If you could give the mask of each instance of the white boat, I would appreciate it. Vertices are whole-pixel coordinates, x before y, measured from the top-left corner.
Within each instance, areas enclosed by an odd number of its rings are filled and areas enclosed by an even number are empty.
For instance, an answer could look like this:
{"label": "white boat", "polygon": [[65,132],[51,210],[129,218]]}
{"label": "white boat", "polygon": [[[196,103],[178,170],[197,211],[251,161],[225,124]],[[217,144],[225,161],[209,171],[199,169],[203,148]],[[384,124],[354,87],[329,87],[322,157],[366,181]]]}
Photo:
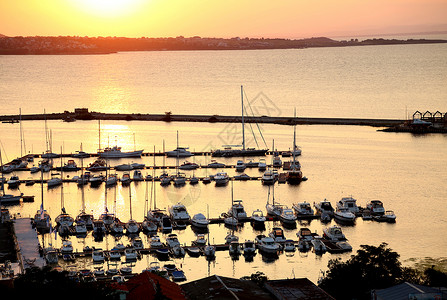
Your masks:
{"label": "white boat", "polygon": [[185,206],[186,205],[180,204],[182,203],[178,203],[170,207],[169,208],[169,212],[172,220],[175,221],[186,221],[190,220],[190,217]]}
{"label": "white boat", "polygon": [[282,229],[278,227],[274,227],[270,233],[269,232],[269,237],[273,238],[275,241],[276,242],[285,242],[286,240],[283,229]]}
{"label": "white boat", "polygon": [[258,245],[259,250],[264,253],[269,254],[276,254],[280,249],[280,245],[277,243],[275,241],[272,237],[265,237],[261,239],[259,244]]}
{"label": "white boat", "polygon": [[339,221],[347,223],[354,223],[356,217],[354,213],[352,213],[350,209],[346,207],[337,207],[334,213],[334,218]]}
{"label": "white boat", "polygon": [[264,159],[260,159],[259,163],[258,164],[258,170],[261,171],[265,171],[267,167],[266,160]]}
{"label": "white boat", "polygon": [[232,233],[229,233],[225,238],[225,244],[229,244],[233,241],[237,241],[240,239]]}
{"label": "white boat", "polygon": [[161,218],[160,224],[159,226],[163,233],[164,232],[168,232],[172,231],[172,223],[170,218],[166,215]]}
{"label": "white boat", "polygon": [[273,167],[280,167],[278,168],[282,167],[282,162],[279,156],[274,156],[273,159]]}
{"label": "white boat", "polygon": [[238,160],[235,166],[236,171],[238,172],[242,172],[246,169],[246,165],[245,164],[242,160]]}
{"label": "white boat", "polygon": [[129,173],[124,173],[122,177],[120,178],[120,182],[124,185],[129,185],[131,181],[131,178]]}
{"label": "white boat", "polygon": [[225,172],[218,172],[214,177],[215,185],[218,186],[223,186],[227,185],[229,181],[229,177],[227,173]]}
{"label": "white boat", "polygon": [[198,234],[196,240],[195,239],[192,243],[197,246],[201,247],[206,245],[207,241],[204,234]]}
{"label": "white boat", "polygon": [[82,221],[77,221],[75,225],[75,231],[76,235],[83,235],[87,233],[87,227],[84,221],[80,220]]}
{"label": "white boat", "polygon": [[224,219],[224,223],[226,226],[233,227],[237,227],[238,223],[238,221],[235,217],[229,216],[231,217],[227,217]]}
{"label": "white boat", "polygon": [[133,174],[133,181],[143,181],[144,179],[144,178],[140,170],[135,170]]}
{"label": "white boat", "polygon": [[104,253],[102,249],[98,248],[94,250],[92,254],[93,263],[100,263],[104,262]]}
{"label": "white boat", "polygon": [[383,215],[385,212],[385,208],[384,210],[383,203],[379,200],[373,200],[367,204],[366,209],[370,211],[371,214],[376,215]]}
{"label": "white boat", "polygon": [[344,197],[339,201],[337,202],[336,207],[337,208],[347,208],[354,214],[355,214],[359,213],[359,209],[356,203],[357,200],[352,197]]}
{"label": "white boat", "polygon": [[238,241],[232,241],[229,245],[229,254],[235,256],[242,254],[241,253],[241,249],[240,245]]}
{"label": "white boat", "polygon": [[71,155],[72,157],[77,158],[86,158],[90,157],[90,154],[83,151],[75,151],[75,153]]}
{"label": "white boat", "polygon": [[348,242],[344,241],[339,241],[335,243],[341,250],[346,251],[352,251],[352,247]]}
{"label": "white boat", "polygon": [[242,203],[242,200],[234,200],[231,208],[228,213],[228,215],[235,217],[238,220],[247,218],[247,215],[245,211],[244,207]]}
{"label": "white boat", "polygon": [[41,157],[44,158],[49,158],[47,159],[55,158],[59,157],[59,155],[55,153],[49,152],[51,151],[46,151],[46,153],[42,154]]}
{"label": "white boat", "polygon": [[106,182],[106,186],[108,187],[116,185],[118,180],[116,174],[109,174],[107,179]]}
{"label": "white boat", "polygon": [[115,218],[111,224],[110,223],[109,227],[111,234],[116,235],[122,235],[124,231],[124,227],[121,223],[120,221],[119,221]]}
{"label": "white boat", "polygon": [[136,261],[138,256],[138,254],[136,250],[132,247],[127,247],[124,252],[125,257],[126,261]]}
{"label": "white boat", "polygon": [[243,245],[243,248],[244,256],[253,256],[256,252],[256,247],[254,241],[250,240],[246,240]]}
{"label": "white boat", "polygon": [[89,178],[89,182],[92,187],[97,187],[102,184],[102,183],[104,180],[104,176],[100,174],[101,175],[95,175]]}
{"label": "white boat", "polygon": [[294,240],[286,240],[284,243],[284,251],[287,252],[294,252],[296,251],[296,247],[293,241]]}
{"label": "white boat", "polygon": [[215,247],[213,245],[209,245],[209,244],[205,246],[204,251],[204,255],[209,259],[214,258],[215,256]]}
{"label": "white boat", "polygon": [[304,240],[309,241],[313,240],[313,236],[309,228],[303,227],[305,228],[300,228],[300,229],[297,234],[297,237],[300,239]]}
{"label": "white boat", "polygon": [[50,188],[58,186],[62,184],[62,179],[60,178],[54,177],[50,179],[47,181],[47,185],[49,189]]}
{"label": "white boat", "polygon": [[325,199],[324,200],[319,202],[320,203],[314,203],[314,206],[317,212],[321,214],[325,213],[329,215],[330,216],[332,216],[334,212],[334,208],[332,206],[330,202]]}
{"label": "white boat", "polygon": [[279,217],[281,222],[285,224],[291,225],[292,224],[296,224],[297,217],[295,215],[293,210],[285,207],[286,208],[283,208],[281,213]]}
{"label": "white boat", "polygon": [[346,238],[344,234],[342,233],[342,229],[338,226],[337,225],[333,225],[333,226],[326,228],[323,229],[323,236],[329,240],[333,241],[337,241],[346,240]]}
{"label": "white boat", "polygon": [[72,242],[68,240],[64,240],[61,249],[60,249],[62,254],[69,254],[73,253],[73,249]]}
{"label": "white boat", "polygon": [[181,165],[180,164],[179,169],[184,170],[194,170],[198,168],[199,166],[199,165],[193,162],[190,162],[186,161]]}
{"label": "white boat", "polygon": [[134,151],[124,152],[121,151],[121,147],[115,146],[113,147],[107,147],[102,151],[98,152],[98,155],[102,158],[122,158],[137,157],[141,157],[143,150]]}
{"label": "white boat", "polygon": [[169,234],[167,238],[166,239],[167,244],[169,248],[174,248],[176,246],[180,246],[180,243],[176,234]]}
{"label": "white boat", "polygon": [[199,228],[206,228],[208,227],[209,221],[202,213],[197,213],[199,214],[195,214],[191,220],[191,225],[196,227]]}
{"label": "white boat", "polygon": [[319,236],[315,236],[311,241],[311,243],[314,249],[314,252],[318,254],[321,254],[327,251],[327,248],[323,242],[321,237]]}
{"label": "white boat", "polygon": [[179,173],[175,176],[174,177],[174,185],[177,186],[182,186],[186,184],[186,178],[183,173]]}
{"label": "white boat", "polygon": [[154,222],[154,221],[147,219],[147,216],[142,223],[141,227],[144,232],[156,232],[158,228],[157,223]]}
{"label": "white boat", "polygon": [[78,171],[79,169],[76,164],[75,161],[70,159],[71,160],[68,160],[66,164],[62,167],[62,169],[64,172],[69,171]]}
{"label": "white boat", "polygon": [[[15,204],[19,203],[23,195],[23,193],[20,194],[22,195],[18,195],[4,194],[0,196],[0,201],[1,205],[8,205]],[[3,191],[4,193],[4,190]]]}
{"label": "white boat", "polygon": [[64,208],[62,208],[62,213],[57,216],[55,220],[56,224],[60,226],[66,226],[70,227],[72,226],[74,222],[74,218],[70,216],[70,215],[66,213]]}
{"label": "white boat", "polygon": [[57,264],[58,262],[58,254],[56,250],[52,247],[47,247],[44,252],[45,252],[45,259],[48,264]]}
{"label": "white boat", "polygon": [[106,211],[100,215],[99,220],[103,222],[105,226],[111,226],[116,220],[115,214],[111,213],[109,213],[106,207]]}
{"label": "white boat", "polygon": [[193,156],[193,154],[187,150],[189,148],[181,147],[177,147],[177,148],[171,151],[169,151],[165,152],[166,156],[169,157],[183,157],[181,158]]}
{"label": "white boat", "polygon": [[234,180],[238,180],[243,181],[250,180],[251,178],[250,176],[245,173],[241,173],[243,174],[236,175],[234,176]]}
{"label": "white boat", "polygon": [[272,202],[271,204],[269,203],[270,191],[270,187],[269,185],[268,196],[266,207],[267,214],[276,217],[280,218],[279,217],[281,214],[284,207],[284,206],[276,202],[275,203],[274,186],[273,184]]}
{"label": "white boat", "polygon": [[224,163],[220,163],[215,160],[212,160],[211,163],[210,162],[207,166],[210,168],[224,168],[226,165]]}
{"label": "white boat", "polygon": [[382,215],[377,215],[373,216],[373,219],[377,221],[382,222],[395,223],[396,221],[396,216],[392,210],[388,210]]}
{"label": "white boat", "polygon": [[261,180],[263,185],[273,185],[275,182],[275,176],[272,170],[270,169],[269,169],[263,173]]}
{"label": "white boat", "polygon": [[305,202],[301,202],[299,203],[293,204],[293,206],[292,206],[298,218],[303,218],[312,217],[314,214],[314,212],[309,203]]}
{"label": "white boat", "polygon": [[254,226],[263,226],[266,220],[265,216],[264,216],[262,211],[258,209],[254,211],[253,210],[252,217],[251,215],[252,221]]}
{"label": "white boat", "polygon": [[311,243],[308,241],[304,239],[299,239],[298,244],[298,248],[300,252],[305,252],[309,251],[311,247]]}
{"label": "white boat", "polygon": [[144,247],[144,245],[142,239],[139,237],[134,237],[131,242],[131,243],[134,248],[134,249],[139,250],[143,249]]}
{"label": "white boat", "polygon": [[134,168],[133,167],[132,165],[128,163],[129,164],[121,164],[114,167],[115,170],[118,171],[130,171]]}

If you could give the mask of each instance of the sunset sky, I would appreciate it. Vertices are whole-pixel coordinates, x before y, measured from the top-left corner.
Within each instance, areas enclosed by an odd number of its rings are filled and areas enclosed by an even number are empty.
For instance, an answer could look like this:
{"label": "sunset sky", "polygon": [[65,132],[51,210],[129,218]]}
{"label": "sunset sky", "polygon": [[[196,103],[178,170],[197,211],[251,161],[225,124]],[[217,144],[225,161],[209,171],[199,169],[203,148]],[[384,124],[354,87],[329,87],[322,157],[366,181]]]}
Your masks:
{"label": "sunset sky", "polygon": [[198,35],[204,37],[277,37],[296,38],[316,36],[328,36],[385,34],[447,30],[447,0],[284,0],[270,1],[262,0],[227,0],[223,1],[207,0],[20,0],[16,1],[0,0],[0,33],[9,36],[28,36],[39,35],[43,36],[72,35],[87,36],[172,37],[182,35],[186,37]]}

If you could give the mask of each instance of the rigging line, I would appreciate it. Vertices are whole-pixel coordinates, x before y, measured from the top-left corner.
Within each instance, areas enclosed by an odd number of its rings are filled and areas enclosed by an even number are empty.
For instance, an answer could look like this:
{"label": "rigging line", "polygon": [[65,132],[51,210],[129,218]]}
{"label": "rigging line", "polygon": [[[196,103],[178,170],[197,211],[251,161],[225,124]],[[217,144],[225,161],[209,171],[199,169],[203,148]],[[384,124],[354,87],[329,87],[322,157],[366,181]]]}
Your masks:
{"label": "rigging line", "polygon": [[[263,141],[266,148],[268,148],[267,144],[263,136],[262,132],[258,123],[256,121],[256,125],[258,129],[258,130]],[[251,106],[250,101],[247,101],[249,106],[252,113],[252,116],[255,117],[254,113]],[[244,91],[245,97],[248,99],[245,93],[245,89]]]}
{"label": "rigging line", "polygon": [[[250,121],[249,123],[248,123],[252,134],[256,144],[259,149],[259,144],[258,144],[256,136],[252,127],[252,125]],[[244,108],[245,110],[245,107]]]}

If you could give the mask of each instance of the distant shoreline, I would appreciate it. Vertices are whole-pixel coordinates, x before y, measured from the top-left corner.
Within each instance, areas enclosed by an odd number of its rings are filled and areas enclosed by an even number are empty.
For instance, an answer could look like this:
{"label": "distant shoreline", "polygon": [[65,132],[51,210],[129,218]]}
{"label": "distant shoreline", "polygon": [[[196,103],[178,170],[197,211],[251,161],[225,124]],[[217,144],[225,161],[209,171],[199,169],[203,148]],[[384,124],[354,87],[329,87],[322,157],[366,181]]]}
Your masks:
{"label": "distant shoreline", "polygon": [[112,37],[98,37],[94,38],[88,37],[8,37],[2,36],[0,39],[0,55],[87,55],[110,54],[121,52],[150,51],[186,51],[190,50],[194,51],[207,50],[251,50],[274,49],[300,49],[326,47],[345,47],[356,46],[389,45],[430,44],[447,43],[447,40],[437,39],[409,39],[405,40],[376,38],[368,39],[361,41],[355,38],[348,40],[339,41],[324,37],[301,39],[275,39],[253,38],[233,38],[229,39],[217,38],[202,38],[197,36],[189,38],[180,37],[172,38],[134,38]]}

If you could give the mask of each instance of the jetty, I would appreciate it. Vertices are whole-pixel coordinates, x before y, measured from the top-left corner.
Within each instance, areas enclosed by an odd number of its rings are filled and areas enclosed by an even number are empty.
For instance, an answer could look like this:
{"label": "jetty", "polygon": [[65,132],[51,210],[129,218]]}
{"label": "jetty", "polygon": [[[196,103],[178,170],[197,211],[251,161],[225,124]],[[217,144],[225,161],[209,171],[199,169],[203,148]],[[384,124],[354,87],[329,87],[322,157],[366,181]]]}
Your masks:
{"label": "jetty", "polygon": [[[63,113],[8,115],[0,115],[0,121],[10,122],[14,120],[28,121],[31,120],[60,120],[70,122],[81,120],[105,120],[128,121],[153,121],[176,122],[198,122],[221,123],[242,123],[242,116],[202,115],[194,115],[172,114],[170,111],[163,114],[154,114],[130,113],[126,114],[114,113],[105,113],[90,111],[86,108],[76,108],[74,112],[64,111]],[[295,117],[251,116],[244,116],[244,123],[265,123],[283,125],[355,125],[379,127],[387,127],[396,126],[403,123],[406,120],[392,119],[334,118]]]}
{"label": "jetty", "polygon": [[18,259],[20,268],[23,273],[25,269],[32,267],[42,267],[46,264],[44,259],[40,256],[39,249],[39,245],[38,234],[36,230],[32,226],[29,218],[19,218],[14,221],[14,228],[16,241],[18,252]]}

